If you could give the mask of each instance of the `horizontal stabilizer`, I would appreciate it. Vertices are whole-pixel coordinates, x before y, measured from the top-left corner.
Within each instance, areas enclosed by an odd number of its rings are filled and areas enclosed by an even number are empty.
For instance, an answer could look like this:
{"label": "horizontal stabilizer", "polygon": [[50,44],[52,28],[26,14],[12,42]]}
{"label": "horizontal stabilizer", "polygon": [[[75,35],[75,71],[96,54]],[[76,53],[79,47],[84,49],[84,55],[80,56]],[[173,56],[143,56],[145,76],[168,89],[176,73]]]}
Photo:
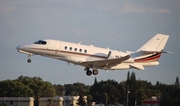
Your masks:
{"label": "horizontal stabilizer", "polygon": [[170,54],[173,52],[168,51],[164,51],[161,53],[165,53]]}
{"label": "horizontal stabilizer", "polygon": [[164,53],[171,54],[173,52],[167,51],[143,51],[141,52],[152,53]]}
{"label": "horizontal stabilizer", "polygon": [[140,70],[144,70],[144,67],[141,65],[134,64],[130,64],[130,66],[136,69]]}

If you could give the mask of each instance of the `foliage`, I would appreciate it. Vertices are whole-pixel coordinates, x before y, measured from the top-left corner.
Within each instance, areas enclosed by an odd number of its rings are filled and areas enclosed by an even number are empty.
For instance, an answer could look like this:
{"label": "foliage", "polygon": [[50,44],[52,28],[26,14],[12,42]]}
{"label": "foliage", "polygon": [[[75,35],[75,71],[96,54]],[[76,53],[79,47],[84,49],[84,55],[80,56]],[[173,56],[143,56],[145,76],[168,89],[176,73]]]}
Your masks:
{"label": "foliage", "polygon": [[86,101],[85,101],[83,93],[80,93],[79,96],[78,103],[77,104],[81,106],[85,106],[86,105]]}
{"label": "foliage", "polygon": [[179,79],[180,78],[176,77],[175,86],[179,87],[180,86]]}
{"label": "foliage", "polygon": [[42,96],[43,97],[52,97],[56,94],[55,93],[53,86],[50,82],[44,81],[43,82],[42,78],[38,77],[31,77],[21,76],[16,80],[20,82],[21,82],[25,85],[27,86],[34,91],[34,96],[38,97]]}
{"label": "foliage", "polygon": [[106,81],[102,81],[98,83],[95,83],[92,87],[91,85],[90,92],[90,93],[93,97],[93,101],[97,103],[98,101],[98,103],[101,102],[105,103],[108,102],[108,103],[113,102],[122,102],[123,100],[123,94],[124,92],[121,85],[116,82],[117,81],[112,80],[108,80]]}
{"label": "foliage", "polygon": [[0,96],[3,97],[30,97],[34,96],[35,98],[39,98],[41,96],[46,97],[50,97],[54,96],[54,89],[51,83],[46,81],[42,81],[42,79],[38,77],[32,77],[20,76],[18,79],[14,80],[10,80],[0,81]]}
{"label": "foliage", "polygon": [[8,80],[4,80],[6,81],[1,81],[0,84],[0,97],[30,97],[34,95],[33,90],[29,88],[29,87],[18,81]]}
{"label": "foliage", "polygon": [[[121,81],[119,84],[117,81],[111,80],[102,81],[98,82],[96,77],[94,80],[94,84],[92,86],[86,85],[82,83],[77,82],[77,83],[61,85],[60,84],[56,85],[52,85],[50,82],[44,81],[39,77],[34,77],[20,76],[18,79],[14,80],[8,80],[0,81],[0,97],[35,97],[35,105],[38,105],[38,101],[39,97],[43,97],[64,96],[80,96],[78,101],[79,104],[84,105],[84,100],[83,96],[86,95],[87,97],[87,102],[89,103],[93,102],[107,104],[105,103],[112,104],[126,104],[127,86],[129,86],[129,90],[130,92],[128,95],[128,104],[133,106],[136,100],[137,104],[138,105],[142,105],[143,101],[143,100],[147,100],[152,98],[152,96],[158,97],[156,98],[162,102],[159,103],[163,106],[180,106],[180,91],[179,78],[177,77],[176,76],[175,83],[171,85],[162,84],[161,82],[157,81],[155,85],[152,85],[151,82],[146,81],[138,79],[139,80],[137,80],[134,72],[130,73],[131,72],[128,72],[126,81]],[[80,94],[78,93],[81,92]]]}
{"label": "foliage", "polygon": [[87,98],[87,102],[90,103],[91,103],[93,98],[92,95],[88,95]]}
{"label": "foliage", "polygon": [[61,85],[54,85],[54,87],[56,91],[56,96],[65,96],[63,95],[70,96],[78,96],[80,91],[81,92],[82,92],[86,95],[90,94],[89,93],[89,86],[84,85],[86,84],[81,83],[77,82],[79,83],[67,84],[63,85],[65,86]]}
{"label": "foliage", "polygon": [[3,103],[1,104],[0,105],[1,106],[9,106],[7,104]]}
{"label": "foliage", "polygon": [[54,100],[53,99],[49,99],[46,101],[50,104],[52,104]]}
{"label": "foliage", "polygon": [[59,84],[59,85],[54,84],[54,88],[55,90],[56,96],[65,96],[65,94],[66,90],[64,86]]}
{"label": "foliage", "polygon": [[172,85],[163,85],[163,84],[159,86],[159,88],[162,92],[163,96],[162,94],[161,105],[164,106],[180,106],[180,88],[176,86]]}

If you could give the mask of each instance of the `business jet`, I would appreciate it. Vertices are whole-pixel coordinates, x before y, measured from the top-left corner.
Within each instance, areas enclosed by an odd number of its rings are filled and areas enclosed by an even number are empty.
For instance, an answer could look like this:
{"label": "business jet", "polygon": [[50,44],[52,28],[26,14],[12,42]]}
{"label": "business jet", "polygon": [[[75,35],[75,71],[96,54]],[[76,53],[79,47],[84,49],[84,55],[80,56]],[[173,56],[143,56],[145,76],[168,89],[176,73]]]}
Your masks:
{"label": "business jet", "polygon": [[30,63],[31,61],[30,57],[33,55],[38,55],[42,56],[56,59],[60,60],[77,65],[83,66],[85,71],[88,76],[92,75],[97,75],[98,73],[98,69],[106,70],[122,70],[132,68],[140,70],[144,70],[144,67],[149,66],[155,66],[159,64],[159,59],[162,53],[171,53],[169,52],[164,52],[163,50],[169,37],[168,35],[161,34],[157,34],[153,37],[141,47],[137,50],[133,52],[128,51],[126,52],[119,51],[115,50],[112,50],[108,48],[104,48],[96,47],[92,45],[84,45],[80,43],[74,43],[57,40],[48,39],[44,40],[39,40],[31,44],[17,46],[17,48],[18,52],[23,53],[28,55],[28,59],[27,62]]}

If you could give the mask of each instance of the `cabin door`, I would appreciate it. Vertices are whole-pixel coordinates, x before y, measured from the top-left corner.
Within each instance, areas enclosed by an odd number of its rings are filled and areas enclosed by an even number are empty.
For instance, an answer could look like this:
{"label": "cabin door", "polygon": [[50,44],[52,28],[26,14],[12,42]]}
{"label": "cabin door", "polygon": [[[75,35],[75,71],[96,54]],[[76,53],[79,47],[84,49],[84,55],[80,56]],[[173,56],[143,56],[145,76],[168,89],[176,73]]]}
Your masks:
{"label": "cabin door", "polygon": [[60,42],[59,41],[55,41],[54,44],[54,49],[53,54],[55,55],[59,55],[60,53]]}

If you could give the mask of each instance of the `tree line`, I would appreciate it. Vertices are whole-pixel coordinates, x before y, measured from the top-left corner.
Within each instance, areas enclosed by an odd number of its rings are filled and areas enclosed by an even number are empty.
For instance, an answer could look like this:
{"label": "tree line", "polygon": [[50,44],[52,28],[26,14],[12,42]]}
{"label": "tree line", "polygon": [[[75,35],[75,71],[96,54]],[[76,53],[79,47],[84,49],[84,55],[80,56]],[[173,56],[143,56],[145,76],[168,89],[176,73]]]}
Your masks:
{"label": "tree line", "polygon": [[162,101],[159,103],[163,106],[180,106],[180,89],[179,78],[177,77],[176,76],[175,83],[170,85],[160,83],[158,80],[155,85],[152,85],[151,82],[146,81],[138,79],[139,80],[137,80],[134,72],[130,73],[131,72],[128,72],[126,81],[116,82],[118,81],[107,79],[109,80],[103,81],[99,81],[99,83],[95,77],[94,82],[94,84],[90,86],[79,82],[71,84],[63,84],[65,85],[58,84],[54,84],[54,85],[47,81],[43,81],[41,77],[35,77],[21,76],[14,80],[8,80],[0,81],[0,97],[34,97],[35,99],[35,106],[38,106],[38,99],[41,97],[67,96],[80,96],[78,105],[79,104],[85,104],[83,100],[80,99],[85,95],[87,98],[88,103],[94,102],[99,103],[108,104],[112,104],[116,105],[118,104],[122,104],[126,105],[128,103],[129,106],[135,105],[133,104],[137,101],[137,105],[142,105],[143,101],[143,100],[147,100],[152,98],[152,96],[155,96],[158,100]]}
{"label": "tree line", "polygon": [[9,80],[0,81],[0,97],[34,97],[35,100],[34,103],[35,106],[38,106],[39,102],[38,104],[38,99],[41,97],[53,97],[55,95],[55,91],[53,86],[50,82],[46,81],[43,81],[42,78],[38,77],[32,77],[22,76],[22,75],[17,78],[19,79],[11,80],[7,79]]}

